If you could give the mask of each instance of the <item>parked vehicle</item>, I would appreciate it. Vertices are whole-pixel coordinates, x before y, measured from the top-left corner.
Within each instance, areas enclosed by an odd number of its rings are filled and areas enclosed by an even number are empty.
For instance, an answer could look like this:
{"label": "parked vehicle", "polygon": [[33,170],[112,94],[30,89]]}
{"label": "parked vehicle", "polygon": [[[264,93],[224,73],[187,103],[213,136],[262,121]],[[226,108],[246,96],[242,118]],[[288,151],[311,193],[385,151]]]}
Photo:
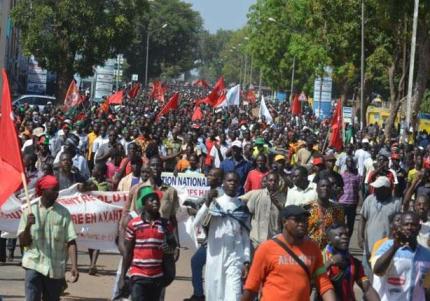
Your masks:
{"label": "parked vehicle", "polygon": [[26,103],[33,106],[38,106],[41,112],[48,103],[49,102],[54,103],[56,99],[56,98],[52,96],[42,95],[23,95],[13,101],[13,105],[16,106],[22,105]]}

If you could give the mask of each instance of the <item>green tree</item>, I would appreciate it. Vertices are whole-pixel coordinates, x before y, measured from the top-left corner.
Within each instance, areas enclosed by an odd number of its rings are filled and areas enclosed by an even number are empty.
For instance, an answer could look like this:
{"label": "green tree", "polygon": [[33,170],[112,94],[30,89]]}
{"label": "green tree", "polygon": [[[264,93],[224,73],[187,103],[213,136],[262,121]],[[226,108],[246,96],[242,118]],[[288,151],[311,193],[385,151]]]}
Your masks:
{"label": "green tree", "polygon": [[57,97],[60,101],[64,98],[67,88],[75,73],[79,73],[82,77],[93,74],[93,66],[102,65],[106,59],[113,57],[117,53],[123,52],[128,45],[127,41],[134,36],[134,19],[146,10],[146,0],[123,0],[119,1],[99,0],[59,0],[55,1],[45,0],[22,0],[17,2],[12,11],[12,18],[14,23],[21,31],[21,41],[26,55],[34,55],[41,66],[57,74]]}
{"label": "green tree", "polygon": [[127,50],[125,56],[130,64],[129,72],[139,74],[139,78],[144,78],[146,58],[146,43],[148,32],[150,36],[149,43],[149,59],[148,78],[159,78],[157,77],[169,78],[194,68],[199,48],[199,39],[202,29],[202,20],[198,12],[194,11],[190,4],[177,0],[158,0],[150,3],[149,13],[141,15],[135,21],[136,34],[134,39],[129,39],[127,45]]}

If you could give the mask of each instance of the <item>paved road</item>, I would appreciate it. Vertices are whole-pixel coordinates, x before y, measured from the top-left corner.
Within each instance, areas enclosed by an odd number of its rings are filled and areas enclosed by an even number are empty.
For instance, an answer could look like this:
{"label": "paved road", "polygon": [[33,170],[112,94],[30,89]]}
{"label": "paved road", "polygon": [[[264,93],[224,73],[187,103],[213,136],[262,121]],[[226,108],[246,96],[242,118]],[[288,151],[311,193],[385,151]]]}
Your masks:
{"label": "paved road", "polygon": [[[78,282],[74,284],[69,284],[67,291],[68,295],[63,297],[62,300],[81,300],[96,301],[109,300],[112,294],[112,290],[119,259],[119,255],[107,254],[102,254],[99,258],[99,262],[98,266],[99,272],[96,276],[89,276],[88,272],[89,258],[87,253],[80,252],[78,260],[80,273],[80,278]],[[19,265],[19,257],[12,263],[8,263],[4,266],[0,266],[0,296],[3,296],[4,301],[24,300],[24,271]],[[177,265],[177,279],[167,288],[165,301],[181,301],[192,294],[190,260],[193,252],[186,250],[181,250],[181,255]],[[350,246],[351,252],[360,259],[358,246],[356,237],[357,229],[355,229]],[[362,293],[356,288],[356,294],[359,299]]]}
{"label": "paved road", "polygon": [[[79,264],[80,278],[78,282],[74,284],[69,284],[66,295],[60,300],[80,300],[95,301],[110,300],[116,271],[118,264],[119,256],[111,254],[102,254],[99,258],[99,273],[95,276],[89,276],[88,272],[89,256],[85,253],[79,253],[78,264]],[[8,263],[0,267],[0,296],[2,296],[4,301],[24,300],[24,271],[19,265],[19,257],[12,263]],[[181,251],[181,255],[177,265],[177,278],[167,290],[165,301],[179,301],[192,295],[190,261],[191,251]]]}

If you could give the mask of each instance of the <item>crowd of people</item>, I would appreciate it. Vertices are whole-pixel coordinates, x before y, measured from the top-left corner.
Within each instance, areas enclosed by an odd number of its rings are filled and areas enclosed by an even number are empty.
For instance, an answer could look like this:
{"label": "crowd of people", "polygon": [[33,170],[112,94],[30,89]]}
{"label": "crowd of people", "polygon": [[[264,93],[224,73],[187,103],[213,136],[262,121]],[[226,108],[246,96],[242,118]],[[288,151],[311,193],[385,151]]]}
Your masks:
{"label": "crowd of people", "polygon": [[[165,288],[174,280],[174,256],[178,243],[176,214],[180,206],[186,206],[196,228],[203,229],[204,236],[191,260],[193,294],[187,301],[309,300],[355,300],[354,284],[358,286],[367,300],[430,300],[430,142],[426,133],[418,133],[411,144],[399,143],[399,133],[387,141],[379,125],[369,125],[362,131],[351,125],[346,126],[344,148],[336,150],[328,145],[329,120],[318,120],[306,105],[301,116],[293,116],[287,102],[270,102],[269,107],[273,123],[258,115],[258,104],[241,100],[241,105],[214,108],[202,103],[203,117],[192,120],[196,100],[204,98],[209,90],[172,84],[167,93],[180,92],[180,107],[159,118],[155,118],[164,104],[151,98],[148,90],[141,91],[137,97],[125,99],[122,105],[106,107],[95,103],[86,102],[68,112],[50,103],[42,110],[26,105],[14,109],[28,185],[41,202],[32,206],[31,214],[24,212],[17,234],[23,254],[22,264],[26,272],[26,300],[57,300],[66,287],[64,277],[67,259],[71,262],[71,283],[78,280],[76,235],[70,213],[55,201],[59,191],[78,183],[80,191],[127,191],[130,195],[118,227],[117,245],[121,258],[112,299],[162,300]],[[210,189],[204,197],[181,204],[176,190],[162,181],[161,172],[205,174]],[[0,239],[0,263],[15,257],[16,239]],[[359,260],[350,253],[350,240],[355,234],[363,253]],[[90,275],[97,274],[98,250],[90,249]]]}

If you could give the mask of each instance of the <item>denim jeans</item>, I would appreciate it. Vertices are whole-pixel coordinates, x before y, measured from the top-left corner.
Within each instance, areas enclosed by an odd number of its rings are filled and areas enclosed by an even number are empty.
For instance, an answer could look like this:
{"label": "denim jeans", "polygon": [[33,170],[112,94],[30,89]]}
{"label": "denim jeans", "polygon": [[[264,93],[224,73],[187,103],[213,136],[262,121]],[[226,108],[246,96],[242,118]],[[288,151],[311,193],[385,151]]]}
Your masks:
{"label": "denim jeans", "polygon": [[34,270],[26,269],[25,272],[25,289],[26,301],[39,301],[43,299],[43,301],[56,301],[60,300],[60,296],[63,290],[64,286],[64,279],[53,279],[46,276]]}
{"label": "denim jeans", "polygon": [[206,262],[206,251],[207,249],[205,244],[204,246],[200,246],[192,257],[191,260],[192,280],[193,290],[194,290],[193,294],[198,297],[204,296],[203,281],[203,268]]}
{"label": "denim jeans", "polygon": [[163,288],[159,285],[160,279],[149,279],[141,277],[133,277],[131,280],[131,301],[159,301],[162,289]]}

